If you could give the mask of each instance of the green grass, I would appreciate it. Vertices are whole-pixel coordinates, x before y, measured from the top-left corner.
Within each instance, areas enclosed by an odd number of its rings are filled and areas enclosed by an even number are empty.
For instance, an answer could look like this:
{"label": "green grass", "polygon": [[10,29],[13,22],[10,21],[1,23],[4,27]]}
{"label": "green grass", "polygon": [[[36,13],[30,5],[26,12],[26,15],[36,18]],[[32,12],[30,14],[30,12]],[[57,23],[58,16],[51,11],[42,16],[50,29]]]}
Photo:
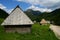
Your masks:
{"label": "green grass", "polygon": [[32,32],[28,34],[29,33],[25,34],[13,33],[6,33],[2,30],[4,29],[3,26],[0,26],[0,40],[58,40],[55,36],[53,32],[49,29],[49,24],[47,25],[39,25],[38,23],[34,23],[36,24],[32,25]]}
{"label": "green grass", "polygon": [[0,25],[2,23],[4,19],[2,18],[0,18]]}

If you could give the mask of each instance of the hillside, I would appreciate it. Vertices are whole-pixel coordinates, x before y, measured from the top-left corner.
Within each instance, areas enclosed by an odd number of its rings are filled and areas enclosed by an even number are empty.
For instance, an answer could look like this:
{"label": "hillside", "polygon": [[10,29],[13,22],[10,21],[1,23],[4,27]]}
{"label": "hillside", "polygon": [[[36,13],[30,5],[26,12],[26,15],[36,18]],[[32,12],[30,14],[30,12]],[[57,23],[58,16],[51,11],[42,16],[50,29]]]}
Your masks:
{"label": "hillside", "polygon": [[36,20],[38,19],[38,15],[42,14],[41,13],[40,11],[35,11],[31,9],[28,9],[28,10],[24,12],[30,17],[32,21],[38,21],[40,20]]}
{"label": "hillside", "polygon": [[50,15],[51,17],[54,22],[54,24],[60,25],[60,8],[58,9],[57,9],[50,13],[52,14]]}
{"label": "hillside", "polygon": [[46,12],[41,13],[43,14],[38,15],[38,18],[41,22],[41,19],[45,18],[43,19],[47,20],[50,20],[50,13]]}
{"label": "hillside", "polygon": [[28,10],[24,12],[30,17],[32,21],[35,21],[40,22],[42,18],[43,19],[44,17],[44,19],[49,20],[51,19],[48,17],[50,14],[49,12],[43,12],[43,13],[39,11],[35,11],[31,9],[28,9]]}
{"label": "hillside", "polygon": [[35,11],[31,9],[29,9],[26,11],[24,12],[31,13],[34,15],[38,15],[42,13],[39,11]]}
{"label": "hillside", "polygon": [[58,9],[57,9],[49,13],[50,12],[46,12],[40,13],[42,12],[32,10],[30,9],[24,12],[34,21],[35,19],[35,21],[40,22],[42,18],[43,20],[43,18],[49,21],[53,21],[54,23],[52,24],[60,25],[60,8]]}
{"label": "hillside", "polygon": [[60,25],[60,8],[58,9],[57,9],[49,13],[45,12],[39,15],[38,17],[41,19],[43,18],[47,20],[55,22],[52,24],[59,25]]}
{"label": "hillside", "polygon": [[4,19],[8,16],[8,13],[1,9],[0,10],[0,25],[2,23]]}
{"label": "hillside", "polygon": [[1,9],[0,10],[0,18],[4,18],[5,19],[8,15],[8,13]]}

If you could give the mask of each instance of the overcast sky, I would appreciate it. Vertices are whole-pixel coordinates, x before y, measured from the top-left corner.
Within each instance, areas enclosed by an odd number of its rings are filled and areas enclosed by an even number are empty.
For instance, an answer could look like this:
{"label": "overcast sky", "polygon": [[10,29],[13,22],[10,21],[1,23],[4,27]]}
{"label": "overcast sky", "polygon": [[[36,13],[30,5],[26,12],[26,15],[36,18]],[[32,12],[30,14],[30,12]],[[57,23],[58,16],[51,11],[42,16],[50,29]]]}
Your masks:
{"label": "overcast sky", "polygon": [[0,8],[8,12],[9,14],[18,4],[22,9],[24,11],[28,9],[37,10],[42,12],[46,12],[44,11],[49,12],[50,12],[58,8],[60,8],[60,0],[0,0]]}

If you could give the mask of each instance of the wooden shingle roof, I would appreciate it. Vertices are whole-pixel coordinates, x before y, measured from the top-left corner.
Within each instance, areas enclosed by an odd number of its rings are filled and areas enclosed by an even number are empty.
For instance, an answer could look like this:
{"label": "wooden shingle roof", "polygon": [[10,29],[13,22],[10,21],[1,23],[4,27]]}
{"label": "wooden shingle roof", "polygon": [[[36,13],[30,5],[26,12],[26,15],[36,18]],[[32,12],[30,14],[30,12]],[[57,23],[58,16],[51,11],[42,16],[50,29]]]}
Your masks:
{"label": "wooden shingle roof", "polygon": [[33,24],[33,23],[29,17],[23,12],[19,6],[17,6],[10,14],[4,21],[1,25],[28,25]]}
{"label": "wooden shingle roof", "polygon": [[47,23],[48,22],[44,19],[42,19],[40,23],[43,24]]}

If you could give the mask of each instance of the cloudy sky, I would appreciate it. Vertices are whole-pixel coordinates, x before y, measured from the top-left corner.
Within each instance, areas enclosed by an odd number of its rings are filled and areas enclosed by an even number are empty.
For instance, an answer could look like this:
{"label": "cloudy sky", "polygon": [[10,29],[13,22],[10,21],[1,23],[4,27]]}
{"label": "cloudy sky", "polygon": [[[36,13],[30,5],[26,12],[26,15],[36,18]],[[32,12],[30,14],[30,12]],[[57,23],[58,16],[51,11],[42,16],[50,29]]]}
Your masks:
{"label": "cloudy sky", "polygon": [[22,9],[24,11],[28,10],[26,9],[31,9],[36,11],[37,10],[42,12],[46,12],[44,11],[49,12],[50,12],[58,8],[60,8],[60,0],[0,0],[0,8],[8,12],[9,14],[18,4]]}

